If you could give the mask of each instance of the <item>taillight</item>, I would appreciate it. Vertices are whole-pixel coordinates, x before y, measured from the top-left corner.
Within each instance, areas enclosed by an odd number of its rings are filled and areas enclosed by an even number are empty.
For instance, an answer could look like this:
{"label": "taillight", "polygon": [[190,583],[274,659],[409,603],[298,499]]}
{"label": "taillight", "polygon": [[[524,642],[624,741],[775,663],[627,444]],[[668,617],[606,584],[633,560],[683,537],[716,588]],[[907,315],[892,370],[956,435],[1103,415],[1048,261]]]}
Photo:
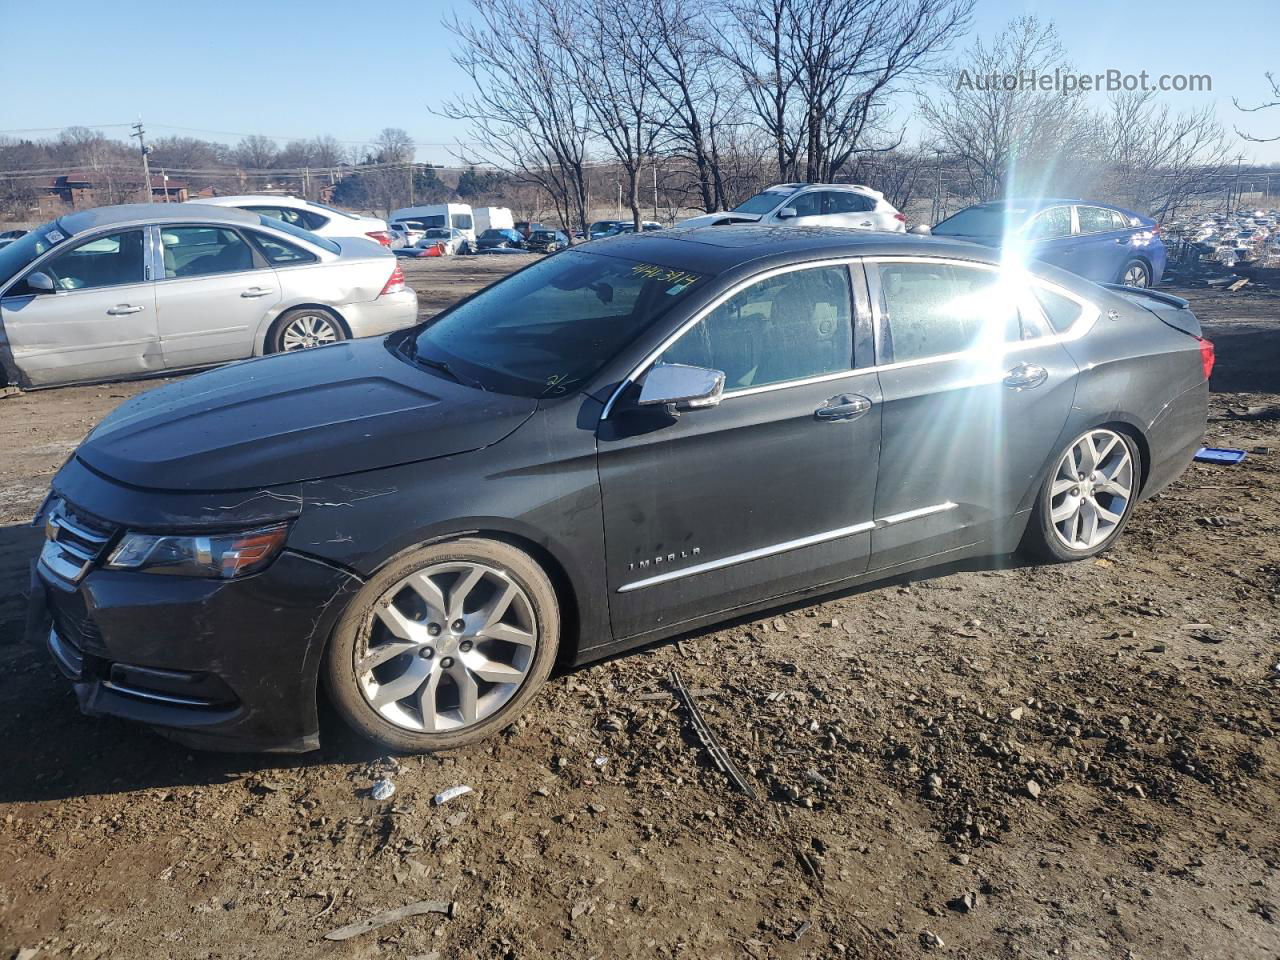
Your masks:
{"label": "taillight", "polygon": [[906,216],[901,212],[896,212],[894,215],[894,219],[905,224],[907,220]]}
{"label": "taillight", "polygon": [[1210,378],[1215,362],[1216,357],[1214,345],[1210,340],[1203,338],[1199,338],[1199,346],[1203,372],[1206,381]]}
{"label": "taillight", "polygon": [[1150,232],[1156,236],[1160,236],[1161,232],[1161,226],[1158,224],[1156,224],[1151,227]]}
{"label": "taillight", "polygon": [[390,247],[392,239],[391,235],[385,231],[372,231],[366,233],[366,236],[384,246]]}
{"label": "taillight", "polygon": [[398,293],[402,292],[406,289],[405,276],[399,263],[397,263],[382,290],[379,296]]}

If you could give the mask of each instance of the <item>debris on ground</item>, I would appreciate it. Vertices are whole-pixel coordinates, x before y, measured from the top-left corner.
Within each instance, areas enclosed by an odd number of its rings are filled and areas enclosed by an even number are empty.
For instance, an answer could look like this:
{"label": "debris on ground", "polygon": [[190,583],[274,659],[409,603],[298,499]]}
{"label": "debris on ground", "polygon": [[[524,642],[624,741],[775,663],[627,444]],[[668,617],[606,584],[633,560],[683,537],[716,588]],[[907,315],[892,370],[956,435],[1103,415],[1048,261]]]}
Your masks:
{"label": "debris on ground", "polygon": [[433,799],[434,805],[439,806],[468,793],[473,792],[473,788],[468,785],[458,785],[449,788],[435,795]]}
{"label": "debris on ground", "polygon": [[391,780],[383,778],[374,783],[370,790],[370,795],[374,800],[383,801],[390,799],[396,792],[395,784]]}
{"label": "debris on ground", "polygon": [[417,916],[433,913],[446,915],[452,919],[456,913],[456,902],[423,900],[397,908],[387,910],[355,923],[336,929],[325,934],[325,939],[332,941],[340,941],[350,939],[386,925]]}
{"label": "debris on ground", "polygon": [[716,768],[727,777],[738,791],[754,801],[756,795],[750,784],[745,780],[723,748],[716,739],[676,669],[672,667],[670,675],[671,682],[678,697],[683,703],[688,717],[698,739],[703,745]]}

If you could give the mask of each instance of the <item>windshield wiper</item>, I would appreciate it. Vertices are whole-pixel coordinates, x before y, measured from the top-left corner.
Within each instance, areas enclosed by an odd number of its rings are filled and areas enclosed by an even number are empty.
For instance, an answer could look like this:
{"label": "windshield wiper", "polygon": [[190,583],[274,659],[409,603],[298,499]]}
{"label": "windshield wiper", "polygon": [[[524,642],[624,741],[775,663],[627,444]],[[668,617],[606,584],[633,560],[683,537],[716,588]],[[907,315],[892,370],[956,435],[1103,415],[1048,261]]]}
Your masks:
{"label": "windshield wiper", "polygon": [[405,353],[415,363],[441,372],[458,383],[485,391],[486,389],[482,383],[472,378],[465,378],[452,368],[448,362],[428,357],[418,354],[415,338],[409,338],[405,344]]}

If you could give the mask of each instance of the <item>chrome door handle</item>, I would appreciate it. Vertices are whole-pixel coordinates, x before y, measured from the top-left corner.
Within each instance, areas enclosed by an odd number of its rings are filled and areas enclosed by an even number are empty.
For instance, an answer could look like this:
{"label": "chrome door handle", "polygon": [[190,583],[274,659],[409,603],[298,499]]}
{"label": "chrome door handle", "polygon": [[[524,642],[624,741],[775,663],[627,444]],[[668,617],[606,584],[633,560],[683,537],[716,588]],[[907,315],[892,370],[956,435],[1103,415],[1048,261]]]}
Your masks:
{"label": "chrome door handle", "polygon": [[239,295],[243,298],[256,298],[269,295],[272,291],[258,287],[254,287],[244,291]]}
{"label": "chrome door handle", "polygon": [[838,421],[858,419],[872,408],[872,401],[864,396],[846,394],[830,398],[815,410],[814,415],[818,420],[827,421]]}
{"label": "chrome door handle", "polygon": [[873,226],[873,222],[868,220],[861,223],[860,226],[864,227],[868,227]]}
{"label": "chrome door handle", "polygon": [[1003,381],[1006,386],[1017,389],[1028,389],[1038,386],[1046,381],[1048,377],[1048,372],[1041,365],[1029,363],[1021,363],[1009,370]]}
{"label": "chrome door handle", "polygon": [[107,314],[112,316],[135,314],[144,310],[144,306],[138,305],[121,304],[106,310]]}

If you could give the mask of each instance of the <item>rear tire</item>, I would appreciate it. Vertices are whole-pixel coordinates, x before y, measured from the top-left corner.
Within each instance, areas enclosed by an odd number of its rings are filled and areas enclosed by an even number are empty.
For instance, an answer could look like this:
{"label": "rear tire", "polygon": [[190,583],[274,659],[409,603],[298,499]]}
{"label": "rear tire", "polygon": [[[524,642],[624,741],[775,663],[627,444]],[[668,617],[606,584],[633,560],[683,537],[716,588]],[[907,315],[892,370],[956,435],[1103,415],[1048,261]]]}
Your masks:
{"label": "rear tire", "polygon": [[1034,557],[1053,562],[1073,561],[1095,556],[1110,548],[1127,526],[1139,494],[1142,471],[1141,454],[1135,442],[1125,434],[1098,426],[1087,431],[1071,442],[1055,460],[1039,491],[1022,545],[1024,551]]}
{"label": "rear tire", "polygon": [[1151,287],[1151,277],[1150,268],[1142,260],[1131,260],[1125,266],[1121,273],[1121,283],[1126,286],[1141,288]]}
{"label": "rear tire", "polygon": [[274,353],[295,351],[342,341],[348,339],[344,325],[332,311],[318,307],[301,307],[286,311],[273,324],[267,340],[268,352]]}
{"label": "rear tire", "polygon": [[528,555],[508,544],[474,536],[415,549],[381,569],[354,598],[336,626],[322,669],[332,704],[350,727],[363,736],[399,752],[424,752],[468,746],[495,734],[516,720],[544,683],[556,658],[560,630],[557,598],[548,576]]}

